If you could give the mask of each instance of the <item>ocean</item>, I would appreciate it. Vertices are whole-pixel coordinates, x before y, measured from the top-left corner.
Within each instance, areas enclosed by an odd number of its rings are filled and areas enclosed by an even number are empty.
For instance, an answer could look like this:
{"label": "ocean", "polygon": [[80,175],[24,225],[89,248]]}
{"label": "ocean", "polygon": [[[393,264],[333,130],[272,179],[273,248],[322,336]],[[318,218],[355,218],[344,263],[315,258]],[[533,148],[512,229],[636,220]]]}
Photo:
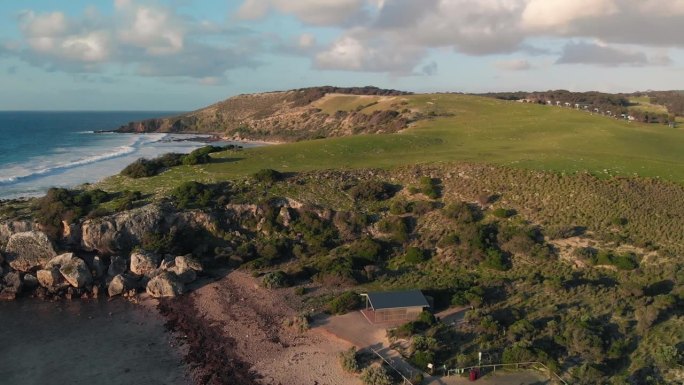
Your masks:
{"label": "ocean", "polygon": [[15,385],[69,384],[74,385],[106,384],[111,385],[183,385],[189,383],[180,350],[170,345],[174,343],[172,337],[164,328],[163,321],[154,310],[135,305],[121,299],[111,301],[99,300],[60,302],[45,302],[28,299],[0,304],[0,385]]}
{"label": "ocean", "polygon": [[177,140],[188,136],[172,134],[137,134],[97,133],[93,131],[112,130],[128,122],[176,114],[168,112],[5,112],[0,112],[0,199],[37,196],[44,194],[50,187],[72,187],[85,183],[92,183],[117,173],[128,164],[141,157],[151,158],[169,152],[187,153],[206,144],[195,141]]}

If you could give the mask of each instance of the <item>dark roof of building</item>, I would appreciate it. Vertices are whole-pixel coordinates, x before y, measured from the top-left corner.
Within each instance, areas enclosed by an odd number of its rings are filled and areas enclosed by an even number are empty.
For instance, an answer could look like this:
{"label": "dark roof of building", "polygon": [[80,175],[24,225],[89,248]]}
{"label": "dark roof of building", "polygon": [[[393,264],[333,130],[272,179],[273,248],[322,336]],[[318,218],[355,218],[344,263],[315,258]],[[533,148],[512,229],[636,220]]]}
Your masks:
{"label": "dark roof of building", "polygon": [[371,292],[367,294],[371,306],[374,310],[378,310],[392,308],[419,307],[426,307],[430,306],[420,290],[408,290],[406,291],[382,292]]}

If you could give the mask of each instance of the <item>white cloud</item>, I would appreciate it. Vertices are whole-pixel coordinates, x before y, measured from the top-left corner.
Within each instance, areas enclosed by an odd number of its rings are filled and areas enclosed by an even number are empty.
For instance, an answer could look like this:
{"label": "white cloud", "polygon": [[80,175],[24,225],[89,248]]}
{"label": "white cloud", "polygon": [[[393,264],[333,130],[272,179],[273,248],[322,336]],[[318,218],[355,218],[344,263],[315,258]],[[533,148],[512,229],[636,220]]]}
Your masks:
{"label": "white cloud", "polygon": [[604,16],[613,14],[617,12],[618,8],[614,0],[530,0],[522,14],[522,23],[525,28],[546,30],[557,28],[564,30],[572,22],[580,19]]}
{"label": "white cloud", "polygon": [[183,49],[185,29],[184,23],[169,10],[161,7],[153,7],[135,4],[128,0],[124,1],[119,0],[116,7],[122,24],[118,30],[121,41],[144,49],[152,55],[164,55],[178,52]]}
{"label": "white cloud", "polygon": [[528,60],[522,59],[515,59],[511,60],[507,60],[499,61],[495,63],[496,68],[501,70],[514,71],[523,71],[531,69],[532,67]]}
{"label": "white cloud", "polygon": [[[110,65],[117,65],[124,70],[146,76],[175,76],[196,78],[202,84],[212,85],[221,84],[227,70],[259,64],[253,59],[256,52],[261,49],[259,42],[247,41],[250,37],[245,29],[225,27],[206,20],[198,20],[178,14],[175,8],[143,0],[114,0],[114,14],[103,18],[93,6],[86,8],[82,17],[70,17],[61,12],[41,13],[30,11],[23,12],[18,19],[22,40],[11,45],[5,44],[4,54],[17,56],[34,65],[54,70],[78,73],[83,72],[95,72]],[[210,44],[204,39],[209,36],[213,37]]]}
{"label": "white cloud", "polygon": [[365,4],[365,0],[246,0],[238,10],[238,17],[250,20],[262,18],[266,16],[268,12],[274,9],[284,13],[289,13],[294,15],[307,24],[322,25],[340,24],[348,21],[354,16],[359,14]]}

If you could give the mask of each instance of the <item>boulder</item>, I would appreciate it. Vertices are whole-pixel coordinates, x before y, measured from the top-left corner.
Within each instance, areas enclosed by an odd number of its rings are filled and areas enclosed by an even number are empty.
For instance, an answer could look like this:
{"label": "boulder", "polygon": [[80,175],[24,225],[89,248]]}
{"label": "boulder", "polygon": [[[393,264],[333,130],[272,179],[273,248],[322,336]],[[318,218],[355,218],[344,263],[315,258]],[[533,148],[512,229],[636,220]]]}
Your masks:
{"label": "boulder", "polygon": [[142,251],[138,251],[131,254],[130,261],[130,271],[137,275],[146,275],[148,276],[158,268],[160,263],[160,258],[157,254],[149,252]]}
{"label": "boulder", "polygon": [[67,282],[72,286],[78,288],[84,287],[92,282],[92,276],[86,262],[79,258],[75,257],[61,266],[59,271]]}
{"label": "boulder", "polygon": [[202,271],[203,269],[202,264],[197,260],[189,256],[177,256],[175,259],[175,266],[183,270],[191,269],[195,271]]}
{"label": "boulder", "polygon": [[12,301],[16,299],[17,293],[12,290],[9,288],[4,288],[0,293],[0,301]]}
{"label": "boulder", "polygon": [[131,278],[121,274],[114,277],[110,282],[108,286],[108,295],[111,297],[122,294],[136,287],[136,282]]}
{"label": "boulder", "polygon": [[23,272],[28,272],[35,268],[42,266],[56,255],[53,246],[51,242],[45,233],[37,231],[28,231],[11,235],[7,244],[6,249],[7,259],[10,266],[14,269]]}
{"label": "boulder", "polygon": [[36,276],[32,274],[25,274],[23,278],[24,286],[28,288],[34,288],[38,286],[39,284]]}
{"label": "boulder", "polygon": [[73,253],[65,253],[57,256],[56,256],[48,261],[44,266],[45,269],[59,268],[63,265],[70,263],[74,258],[76,258]]}
{"label": "boulder", "polygon": [[140,244],[145,234],[150,233],[167,231],[176,219],[176,214],[170,211],[170,207],[159,205],[148,205],[137,209],[129,210],[105,217],[86,220],[81,227],[81,245],[85,250],[96,251],[106,255],[110,255],[133,249],[135,245]]}
{"label": "boulder", "polygon": [[126,271],[127,267],[127,263],[126,259],[120,256],[113,256],[110,258],[110,262],[108,270],[108,276],[114,276],[122,274]]}
{"label": "boulder", "polygon": [[182,294],[184,291],[184,284],[177,278],[175,274],[167,272],[163,272],[153,278],[147,283],[146,292],[151,296],[155,298],[168,297],[173,297]]}
{"label": "boulder", "polygon": [[5,288],[4,290],[8,290],[13,292],[17,294],[20,293],[23,287],[23,283],[20,274],[17,272],[10,272],[5,275],[3,279]]}
{"label": "boulder", "polygon": [[11,236],[16,233],[25,232],[33,230],[34,224],[28,221],[10,221],[6,222],[0,223],[0,244],[6,244]]}
{"label": "boulder", "polygon": [[38,270],[36,276],[39,284],[43,287],[49,289],[53,289],[58,286],[61,282],[61,275],[58,268],[52,268],[48,269]]}
{"label": "boulder", "polygon": [[96,278],[99,278],[103,276],[107,271],[107,267],[104,262],[100,256],[95,256],[93,259],[93,270]]}

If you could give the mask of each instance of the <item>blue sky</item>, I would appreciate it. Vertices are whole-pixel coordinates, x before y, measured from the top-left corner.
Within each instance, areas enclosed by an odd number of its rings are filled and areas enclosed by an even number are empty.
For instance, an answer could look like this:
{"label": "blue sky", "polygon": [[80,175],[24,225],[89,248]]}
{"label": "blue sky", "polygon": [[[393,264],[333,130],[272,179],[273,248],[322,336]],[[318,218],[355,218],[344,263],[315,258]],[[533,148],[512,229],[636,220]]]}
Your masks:
{"label": "blue sky", "polygon": [[652,89],[684,89],[684,0],[229,0],[142,0],[62,1],[24,0],[0,2],[0,110],[191,110],[237,94],[320,85],[358,86],[369,85],[420,92],[439,91],[483,92],[494,91],[562,89],[619,92]]}

